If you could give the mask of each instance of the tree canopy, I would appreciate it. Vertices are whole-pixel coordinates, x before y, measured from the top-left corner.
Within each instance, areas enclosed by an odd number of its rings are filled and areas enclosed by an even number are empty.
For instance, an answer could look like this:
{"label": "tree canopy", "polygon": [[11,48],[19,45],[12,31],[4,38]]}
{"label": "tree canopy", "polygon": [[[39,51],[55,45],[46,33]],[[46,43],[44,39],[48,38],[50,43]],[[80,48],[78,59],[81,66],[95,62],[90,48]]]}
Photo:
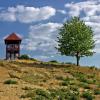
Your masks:
{"label": "tree canopy", "polygon": [[63,26],[61,27],[59,31],[58,42],[58,48],[57,46],[58,51],[62,54],[61,55],[71,56],[75,56],[77,60],[77,65],[79,65],[80,56],[81,57],[88,56],[92,56],[94,52],[92,50],[95,46],[95,41],[93,39],[93,33],[92,28],[86,25],[84,21],[80,20],[80,18],[78,17],[74,17],[70,20],[69,20],[63,24]]}

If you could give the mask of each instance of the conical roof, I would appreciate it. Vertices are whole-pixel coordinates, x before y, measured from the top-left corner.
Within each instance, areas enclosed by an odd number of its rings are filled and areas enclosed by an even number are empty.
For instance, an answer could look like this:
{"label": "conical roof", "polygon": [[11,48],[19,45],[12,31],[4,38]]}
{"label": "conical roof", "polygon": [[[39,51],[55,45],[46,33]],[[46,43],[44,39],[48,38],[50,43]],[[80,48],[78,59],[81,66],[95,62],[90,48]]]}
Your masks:
{"label": "conical roof", "polygon": [[9,35],[5,38],[5,41],[14,40],[20,40],[18,41],[22,40],[20,36],[18,34],[14,33],[13,33]]}

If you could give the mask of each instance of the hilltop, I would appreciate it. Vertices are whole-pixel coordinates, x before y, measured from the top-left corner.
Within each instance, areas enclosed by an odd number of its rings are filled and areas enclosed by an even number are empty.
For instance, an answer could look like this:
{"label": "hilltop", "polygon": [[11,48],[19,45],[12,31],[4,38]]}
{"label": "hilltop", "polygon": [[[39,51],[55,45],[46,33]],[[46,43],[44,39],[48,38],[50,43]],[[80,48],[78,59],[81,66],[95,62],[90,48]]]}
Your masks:
{"label": "hilltop", "polygon": [[70,64],[63,64],[51,62],[44,62],[28,60],[19,60],[15,61],[0,61],[0,100],[99,100],[100,98],[100,69],[98,69],[94,67],[82,67]]}

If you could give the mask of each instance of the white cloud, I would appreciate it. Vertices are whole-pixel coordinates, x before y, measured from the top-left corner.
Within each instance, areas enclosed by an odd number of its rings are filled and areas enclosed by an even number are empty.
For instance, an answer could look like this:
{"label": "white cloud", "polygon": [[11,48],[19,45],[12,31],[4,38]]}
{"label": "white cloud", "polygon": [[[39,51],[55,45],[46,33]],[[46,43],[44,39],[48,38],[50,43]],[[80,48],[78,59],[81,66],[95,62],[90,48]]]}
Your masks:
{"label": "white cloud", "polygon": [[76,5],[72,3],[71,4],[67,3],[65,6],[65,7],[70,9],[70,11],[68,12],[70,16],[79,16],[80,12],[80,8]]}
{"label": "white cloud", "polygon": [[56,41],[55,41],[57,37],[58,29],[59,28],[63,25],[59,23],[52,23],[50,22],[45,24],[41,24],[30,26],[29,38],[28,36],[28,38],[24,40],[24,48],[28,50],[32,50],[37,51],[37,50],[42,52],[43,53],[52,54],[53,53],[54,54],[56,52],[55,47],[57,45]]}
{"label": "white cloud", "polygon": [[58,12],[65,15],[66,13],[66,11],[64,10],[57,10]]}
{"label": "white cloud", "polygon": [[0,20],[5,21],[16,21],[16,20],[23,23],[29,23],[37,21],[45,20],[50,18],[51,17],[55,15],[56,11],[55,9],[49,6],[47,6],[39,8],[31,7],[27,7],[23,5],[18,5],[15,7],[8,7],[8,9],[6,10],[0,11]]}
{"label": "white cloud", "polygon": [[5,12],[7,13],[4,12],[0,14],[0,20],[2,21],[3,20],[8,21],[12,21],[10,22],[16,21],[16,18],[15,15],[12,13]]}
{"label": "white cloud", "polygon": [[[65,7],[69,9],[69,15],[72,16],[79,16],[80,14],[84,12],[86,14],[86,16],[90,16],[95,15],[96,11],[100,11],[100,9],[97,8],[100,8],[100,3],[98,3],[98,0],[88,0],[86,1],[75,3],[71,2],[73,3],[69,3],[65,4]],[[83,11],[83,12],[82,12],[82,11]]]}

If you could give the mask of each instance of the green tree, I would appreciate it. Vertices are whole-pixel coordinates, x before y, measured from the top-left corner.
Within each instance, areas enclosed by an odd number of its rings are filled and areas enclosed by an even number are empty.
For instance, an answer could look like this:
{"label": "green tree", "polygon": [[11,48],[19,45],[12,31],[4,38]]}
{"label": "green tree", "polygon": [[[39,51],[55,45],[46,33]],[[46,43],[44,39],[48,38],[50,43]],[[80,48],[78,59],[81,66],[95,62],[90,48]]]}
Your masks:
{"label": "green tree", "polygon": [[84,21],[80,20],[80,18],[78,17],[73,17],[72,19],[63,24],[63,25],[59,30],[59,36],[57,37],[58,39],[58,44],[57,48],[59,53],[60,51],[61,55],[71,56],[75,56],[77,60],[77,66],[79,65],[79,61],[81,57],[88,56],[92,56],[94,52],[92,50],[95,46],[95,41],[93,39],[93,32],[91,28],[92,27],[87,26]]}

